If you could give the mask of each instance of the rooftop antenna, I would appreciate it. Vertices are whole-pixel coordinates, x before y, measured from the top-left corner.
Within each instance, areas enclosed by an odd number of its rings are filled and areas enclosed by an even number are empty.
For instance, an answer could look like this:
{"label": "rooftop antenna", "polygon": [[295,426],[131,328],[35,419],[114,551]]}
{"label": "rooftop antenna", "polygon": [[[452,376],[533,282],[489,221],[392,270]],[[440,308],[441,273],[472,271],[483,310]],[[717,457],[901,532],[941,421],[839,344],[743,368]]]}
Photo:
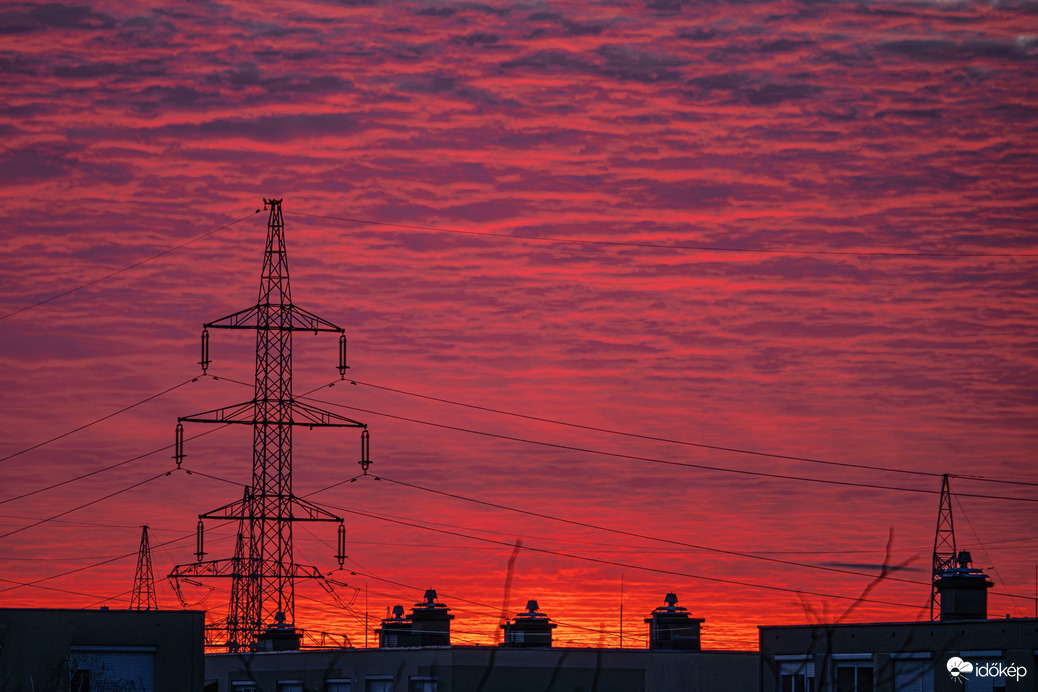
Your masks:
{"label": "rooftop antenna", "polygon": [[957,554],[954,530],[949,480],[949,474],[943,474],[939,510],[934,542],[932,568],[930,610],[930,621],[939,620],[940,610],[940,599],[937,583],[939,575],[948,569],[956,566],[956,558]]}
{"label": "rooftop antenna", "polygon": [[[247,402],[178,418],[175,459],[179,468],[184,458],[182,422],[249,425],[253,430],[252,484],[244,489],[243,498],[199,516],[195,564],[177,565],[168,577],[174,581],[182,577],[218,577],[231,579],[231,597],[226,622],[226,649],[231,652],[262,648],[297,649],[302,635],[295,627],[294,591],[295,579],[325,578],[316,568],[294,563],[292,529],[294,521],[333,522],[339,523],[337,559],[340,569],[345,559],[345,531],[343,519],[292,494],[292,431],[294,426],[362,428],[361,465],[365,475],[370,464],[368,431],[365,424],[295,400],[292,389],[292,334],[297,331],[338,333],[340,337],[338,371],[344,380],[346,369],[346,330],[293,304],[291,296],[281,199],[264,199],[264,207],[270,210],[258,301],[256,305],[203,325],[201,365],[204,374],[211,364],[208,350],[210,329],[250,329],[256,331],[255,396]],[[232,558],[204,561],[203,536],[205,519],[239,522],[239,540]]]}
{"label": "rooftop antenna", "polygon": [[148,526],[143,524],[131,600],[130,610],[158,610],[150,546],[148,536]]}

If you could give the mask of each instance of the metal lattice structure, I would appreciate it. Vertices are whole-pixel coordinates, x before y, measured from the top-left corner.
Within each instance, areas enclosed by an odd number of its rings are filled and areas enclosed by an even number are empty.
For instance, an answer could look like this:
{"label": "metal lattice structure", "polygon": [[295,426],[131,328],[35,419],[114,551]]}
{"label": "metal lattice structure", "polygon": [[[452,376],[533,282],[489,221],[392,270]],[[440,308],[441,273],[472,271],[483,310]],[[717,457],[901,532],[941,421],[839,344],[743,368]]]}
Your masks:
{"label": "metal lattice structure", "polygon": [[158,610],[152,561],[148,533],[148,525],[143,525],[142,530],[130,606],[130,610]]}
{"label": "metal lattice structure", "polygon": [[949,479],[949,474],[943,474],[942,481],[939,512],[935,534],[932,567],[930,610],[930,621],[939,619],[940,613],[940,600],[937,582],[940,574],[949,568],[954,567],[957,554],[954,530]]}
{"label": "metal lattice structure", "polygon": [[[244,489],[243,498],[199,516],[195,564],[176,566],[169,579],[221,577],[231,579],[231,596],[226,619],[216,627],[226,634],[220,646],[232,652],[260,648],[298,648],[301,635],[295,625],[294,591],[296,579],[326,579],[316,568],[294,563],[292,527],[296,521],[339,522],[337,559],[341,569],[345,556],[345,530],[342,518],[292,494],[292,431],[295,426],[362,428],[361,466],[366,474],[370,461],[367,425],[298,401],[293,396],[292,363],[292,336],[295,331],[340,333],[340,378],[347,371],[345,330],[293,304],[291,296],[281,199],[263,200],[270,210],[258,302],[253,306],[203,325],[201,366],[204,374],[211,363],[208,356],[209,329],[250,329],[256,332],[255,393],[251,401],[178,418],[175,458],[179,467],[183,459],[183,422],[250,425],[253,429],[252,484]],[[235,553],[231,558],[204,561],[203,533],[205,520],[238,521],[239,527]]]}

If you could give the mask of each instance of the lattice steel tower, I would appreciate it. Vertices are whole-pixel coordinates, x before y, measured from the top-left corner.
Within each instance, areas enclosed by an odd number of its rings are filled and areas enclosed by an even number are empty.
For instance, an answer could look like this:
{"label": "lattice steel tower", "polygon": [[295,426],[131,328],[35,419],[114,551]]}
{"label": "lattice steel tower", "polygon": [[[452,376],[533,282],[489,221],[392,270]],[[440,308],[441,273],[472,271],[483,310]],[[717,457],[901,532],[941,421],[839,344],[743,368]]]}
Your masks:
{"label": "lattice steel tower", "polygon": [[939,575],[948,569],[955,566],[957,554],[953,521],[949,479],[949,474],[943,474],[940,501],[940,505],[933,550],[930,609],[930,621],[939,619],[940,609],[940,597],[937,585]]}
{"label": "lattice steel tower", "polygon": [[[298,648],[301,635],[295,626],[294,581],[303,578],[324,579],[317,568],[295,564],[293,557],[292,524],[297,521],[339,522],[337,559],[341,569],[345,556],[345,529],[341,518],[292,494],[292,432],[293,426],[362,428],[360,463],[366,474],[370,462],[367,425],[300,402],[292,396],[292,333],[298,331],[340,333],[340,378],[347,371],[345,330],[293,304],[291,296],[281,199],[263,199],[270,212],[258,301],[256,305],[203,325],[201,366],[204,374],[209,366],[208,341],[210,328],[251,329],[256,332],[255,396],[248,402],[178,418],[175,458],[179,467],[183,459],[183,422],[230,423],[253,426],[252,485],[245,488],[242,499],[199,516],[196,563],[175,567],[169,578],[225,577],[231,579],[231,595],[227,618],[218,627],[226,632],[226,641],[218,642],[230,651]],[[204,561],[203,534],[203,519],[239,521],[239,532],[234,557]]]}
{"label": "lattice steel tower", "polygon": [[138,558],[131,598],[130,610],[158,610],[151,554],[148,536],[148,525],[143,525],[138,554]]}

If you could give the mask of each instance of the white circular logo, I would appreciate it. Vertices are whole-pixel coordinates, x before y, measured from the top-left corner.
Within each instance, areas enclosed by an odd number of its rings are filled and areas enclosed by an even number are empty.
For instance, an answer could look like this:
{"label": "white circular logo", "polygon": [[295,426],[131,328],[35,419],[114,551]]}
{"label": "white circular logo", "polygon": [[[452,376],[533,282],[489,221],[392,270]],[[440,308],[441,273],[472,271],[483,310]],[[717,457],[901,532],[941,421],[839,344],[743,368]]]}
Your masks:
{"label": "white circular logo", "polygon": [[966,673],[970,673],[973,672],[973,664],[958,657],[953,657],[947,661],[947,668],[952,678],[957,680]]}

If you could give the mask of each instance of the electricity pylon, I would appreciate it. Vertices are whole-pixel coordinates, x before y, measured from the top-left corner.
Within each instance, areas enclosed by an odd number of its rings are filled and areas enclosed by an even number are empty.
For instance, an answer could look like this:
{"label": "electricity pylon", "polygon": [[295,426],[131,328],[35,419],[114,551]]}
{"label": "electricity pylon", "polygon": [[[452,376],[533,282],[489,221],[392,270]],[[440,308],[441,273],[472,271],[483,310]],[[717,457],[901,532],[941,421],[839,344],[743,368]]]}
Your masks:
{"label": "electricity pylon", "polygon": [[[231,596],[226,621],[226,647],[230,652],[261,648],[298,648],[301,635],[295,628],[294,580],[325,578],[315,567],[295,564],[293,557],[292,524],[298,521],[339,522],[337,560],[341,569],[345,557],[345,531],[343,519],[292,494],[292,430],[294,426],[362,428],[360,464],[366,474],[369,463],[369,437],[365,424],[300,402],[292,396],[292,333],[298,331],[340,333],[340,376],[344,378],[347,367],[345,330],[293,304],[291,298],[281,199],[263,199],[270,209],[258,304],[203,325],[201,370],[207,372],[209,329],[253,329],[256,333],[255,395],[251,401],[178,418],[175,459],[179,468],[183,460],[183,422],[250,425],[253,429],[252,485],[245,488],[243,498],[199,516],[195,564],[176,566],[169,577],[222,577],[231,579]],[[205,519],[239,521],[238,541],[233,558],[204,561],[203,535]]]}
{"label": "electricity pylon", "polygon": [[938,518],[934,542],[932,569],[930,609],[930,621],[939,619],[940,609],[940,601],[937,583],[939,575],[949,568],[954,567],[957,555],[953,521],[949,479],[949,474],[943,474]]}
{"label": "electricity pylon", "polygon": [[143,525],[134,581],[132,592],[130,610],[158,610],[151,554],[148,536],[148,525]]}

